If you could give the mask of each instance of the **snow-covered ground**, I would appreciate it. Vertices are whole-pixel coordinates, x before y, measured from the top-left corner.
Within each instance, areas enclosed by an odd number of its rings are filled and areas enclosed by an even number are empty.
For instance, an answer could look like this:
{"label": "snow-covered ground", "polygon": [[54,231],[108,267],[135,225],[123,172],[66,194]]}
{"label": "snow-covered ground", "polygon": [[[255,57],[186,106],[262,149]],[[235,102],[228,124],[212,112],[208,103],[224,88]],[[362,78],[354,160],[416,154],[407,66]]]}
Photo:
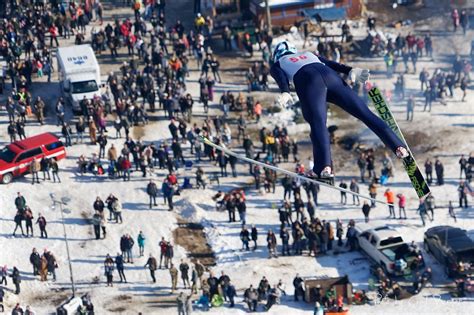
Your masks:
{"label": "snow-covered ground", "polygon": [[[303,277],[348,275],[356,288],[367,289],[370,265],[361,253],[344,253],[317,258],[296,256],[267,259],[265,236],[268,228],[278,232],[279,224],[277,210],[283,193],[279,187],[275,194],[261,194],[252,189],[247,190],[247,225],[255,224],[259,232],[259,248],[254,252],[242,252],[239,236],[240,224],[227,222],[227,212],[216,212],[211,198],[217,189],[228,190],[235,187],[247,187],[251,180],[247,175],[247,165],[239,165],[239,178],[222,178],[220,188],[212,184],[208,190],[186,190],[177,199],[175,212],[169,212],[160,199],[160,206],[150,211],[145,188],[148,180],[134,173],[130,182],[77,174],[76,160],[82,153],[89,157],[99,149],[86,143],[68,148],[68,158],[60,163],[61,184],[54,184],[48,181],[32,187],[29,177],[19,179],[8,185],[0,185],[0,265],[17,266],[23,275],[21,296],[7,293],[5,304],[8,310],[17,302],[32,305],[39,314],[51,313],[58,302],[68,296],[69,278],[66,253],[59,210],[51,208],[50,193],[71,198],[65,222],[70,242],[74,276],[79,292],[90,293],[98,314],[136,314],[139,310],[145,314],[163,314],[176,312],[165,308],[158,300],[168,298],[170,287],[170,277],[167,270],[157,270],[157,284],[152,284],[148,272],[143,267],[149,252],[159,257],[158,241],[163,237],[171,239],[179,216],[203,224],[210,244],[216,253],[217,265],[211,269],[218,275],[222,269],[229,275],[239,292],[237,308],[218,308],[210,311],[216,314],[241,314],[247,311],[241,302],[243,290],[253,283],[255,287],[264,275],[274,285],[282,278],[290,295],[282,298],[282,303],[273,307],[270,314],[311,314],[312,305],[301,302],[293,302],[291,281],[297,272]],[[404,122],[404,104],[394,103],[394,110],[403,130],[420,131],[428,135],[435,145],[444,144],[428,154],[440,156],[445,166],[446,183],[443,187],[432,186],[438,205],[447,205],[448,200],[457,200],[458,156],[462,153],[467,154],[473,149],[474,95],[469,95],[468,103],[460,103],[459,89],[456,97],[445,106],[437,104],[429,114],[416,109],[414,123]],[[453,301],[443,286],[449,283],[440,265],[425,253],[425,258],[434,271],[434,286],[423,290],[418,296],[402,301],[385,301],[376,305],[351,306],[351,314],[473,314],[474,303],[470,301]],[[472,233],[474,229],[473,207],[456,211],[459,222],[455,223],[448,215],[447,208],[436,209],[434,222],[428,222],[424,229],[416,212],[417,203],[416,196],[400,163],[396,162],[395,178],[391,180],[389,187],[408,196],[408,220],[387,220],[388,210],[380,205],[371,212],[372,224],[386,224],[397,229],[407,241],[414,241],[421,245],[425,229],[435,225],[446,224],[462,227]],[[146,235],[145,257],[137,258],[134,265],[127,264],[125,271],[129,284],[117,284],[112,288],[104,287],[103,262],[106,254],[115,255],[119,250],[120,235],[130,233],[135,240],[140,230]],[[123,203],[123,224],[107,223],[107,240],[94,240],[92,227],[87,220],[92,214],[92,204],[96,196],[106,197],[113,192]],[[22,191],[36,218],[40,212],[47,218],[49,239],[39,239],[36,226],[34,238],[12,237],[15,195]],[[353,217],[359,223],[363,218],[360,207],[339,205],[339,193],[322,187],[319,197],[320,205],[315,213],[318,217],[333,221],[340,217],[345,223]],[[46,248],[55,254],[59,263],[57,282],[41,282],[33,276],[28,256],[34,246],[41,254]],[[169,139],[167,120],[157,120],[142,128],[135,128],[131,135],[140,135],[140,140],[158,142]],[[39,126],[36,122],[28,123],[27,134],[32,135],[45,131],[60,132],[51,115],[46,126]],[[195,98],[198,94],[198,72],[192,71],[188,87]],[[347,167],[338,171],[338,175],[348,178],[356,175],[356,166],[347,161]],[[418,89],[417,76],[409,74],[406,78],[409,92]],[[392,81],[376,74],[373,79],[383,88],[392,88]],[[4,127],[0,129],[1,145],[6,144],[6,116],[2,111],[0,121]],[[186,256],[185,249],[175,246],[175,263]],[[226,76],[226,86],[241,89],[230,76]],[[369,65],[373,71],[383,69],[381,59]],[[124,139],[114,139],[112,134],[108,141],[121,148]],[[206,171],[216,171],[216,167],[206,162],[202,164]],[[164,172],[157,171],[151,177],[159,181],[163,178]],[[355,132],[366,134],[366,128],[359,124]],[[48,93],[57,94],[55,85],[47,86]],[[418,159],[421,165],[428,153],[419,153]],[[293,133],[302,139],[306,136],[303,131],[297,130]],[[274,119],[267,116],[260,125],[267,125]],[[33,95],[46,86],[39,85],[33,88]],[[440,49],[445,40],[440,38],[435,48]],[[435,67],[425,59],[420,66]],[[327,123],[344,124],[335,117]],[[202,108],[197,103],[196,114],[203,115]],[[367,187],[361,184],[361,192],[366,193]],[[455,39],[459,42],[465,41],[459,36]],[[49,104],[51,114],[54,102]]]}

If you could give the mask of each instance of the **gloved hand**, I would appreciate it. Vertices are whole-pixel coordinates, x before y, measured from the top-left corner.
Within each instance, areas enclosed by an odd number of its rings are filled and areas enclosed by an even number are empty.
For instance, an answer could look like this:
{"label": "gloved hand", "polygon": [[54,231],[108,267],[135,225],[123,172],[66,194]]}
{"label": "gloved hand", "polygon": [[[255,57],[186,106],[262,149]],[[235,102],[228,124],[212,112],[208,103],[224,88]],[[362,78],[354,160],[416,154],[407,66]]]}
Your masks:
{"label": "gloved hand", "polygon": [[286,92],[282,92],[278,97],[276,101],[283,109],[285,109],[292,105],[293,105],[293,98],[290,93]]}
{"label": "gloved hand", "polygon": [[352,82],[358,81],[363,84],[369,79],[370,73],[368,69],[354,68],[350,71],[349,76]]}

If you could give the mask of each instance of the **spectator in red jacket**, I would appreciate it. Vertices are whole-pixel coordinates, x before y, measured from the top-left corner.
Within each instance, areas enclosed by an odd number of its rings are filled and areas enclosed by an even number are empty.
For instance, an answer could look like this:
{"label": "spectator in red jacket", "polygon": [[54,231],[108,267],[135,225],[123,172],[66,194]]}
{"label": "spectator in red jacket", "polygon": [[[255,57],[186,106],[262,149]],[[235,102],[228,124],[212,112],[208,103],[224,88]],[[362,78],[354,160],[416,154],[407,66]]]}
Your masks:
{"label": "spectator in red jacket", "polygon": [[59,47],[58,39],[57,38],[58,34],[58,30],[56,26],[53,23],[49,29],[49,32],[51,37],[50,38],[50,46],[53,47],[53,41],[55,42],[57,47]]}
{"label": "spectator in red jacket", "polygon": [[410,53],[413,52],[415,44],[416,44],[416,40],[415,36],[410,33],[406,36],[406,40],[408,48],[408,49]]}
{"label": "spectator in red jacket", "polygon": [[128,38],[130,31],[129,26],[125,23],[127,22],[125,22],[120,25],[120,32],[122,35],[124,40]]}
{"label": "spectator in red jacket", "polygon": [[399,219],[402,219],[402,211],[404,215],[403,218],[403,219],[407,219],[405,208],[406,204],[406,198],[403,194],[399,193],[400,194],[397,194],[399,210]]}
{"label": "spectator in red jacket", "polygon": [[176,185],[177,183],[177,178],[175,174],[173,173],[172,173],[167,176],[168,182],[172,185]]}
{"label": "spectator in red jacket", "polygon": [[423,38],[422,37],[418,37],[416,41],[416,50],[418,58],[423,56],[423,50],[425,46],[425,43]]}
{"label": "spectator in red jacket", "polygon": [[164,259],[165,265],[164,263],[165,269],[168,267],[166,261],[167,243],[164,238],[163,236],[160,242],[159,241],[160,253],[160,262],[159,269],[163,268],[162,267],[162,263]]}
{"label": "spectator in red jacket", "polygon": [[132,166],[132,165],[128,157],[124,157],[121,163],[121,167],[123,171],[123,180],[126,181],[130,181],[130,170]]}

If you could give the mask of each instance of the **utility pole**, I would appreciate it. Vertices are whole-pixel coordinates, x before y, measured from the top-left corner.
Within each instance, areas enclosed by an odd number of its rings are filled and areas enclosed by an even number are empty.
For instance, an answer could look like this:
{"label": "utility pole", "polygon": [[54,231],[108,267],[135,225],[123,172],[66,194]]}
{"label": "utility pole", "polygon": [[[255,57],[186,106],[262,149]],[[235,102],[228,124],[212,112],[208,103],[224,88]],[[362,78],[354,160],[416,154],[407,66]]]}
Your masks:
{"label": "utility pole", "polygon": [[269,36],[270,35],[272,35],[272,31],[271,14],[269,4],[269,0],[265,0],[266,18],[266,22]]}
{"label": "utility pole", "polygon": [[72,293],[72,296],[74,299],[76,291],[74,279],[73,274],[72,265],[69,246],[66,229],[64,213],[64,211],[68,209],[63,209],[63,205],[67,205],[67,204],[70,200],[70,198],[66,197],[61,198],[61,200],[56,199],[54,194],[52,193],[51,192],[50,196],[53,202],[52,209],[54,209],[56,204],[59,204],[60,211],[62,219],[62,223],[64,236],[65,241],[69,267],[70,277]]}

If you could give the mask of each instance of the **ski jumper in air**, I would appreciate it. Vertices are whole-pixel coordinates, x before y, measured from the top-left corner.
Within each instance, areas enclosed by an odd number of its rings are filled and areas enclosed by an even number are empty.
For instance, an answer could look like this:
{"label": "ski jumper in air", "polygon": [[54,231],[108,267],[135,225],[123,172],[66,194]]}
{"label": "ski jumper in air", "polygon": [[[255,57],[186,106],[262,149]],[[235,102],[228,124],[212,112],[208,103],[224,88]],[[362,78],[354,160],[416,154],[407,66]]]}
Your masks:
{"label": "ski jumper in air", "polygon": [[409,155],[405,145],[383,120],[370,111],[368,107],[347,84],[338,73],[349,75],[351,79],[364,83],[369,79],[369,71],[357,68],[353,68],[339,63],[328,60],[311,52],[304,52],[298,53],[295,46],[286,41],[279,43],[274,50],[273,62],[270,73],[277,83],[281,93],[277,102],[286,107],[292,100],[289,82],[293,81],[296,93],[300,101],[303,117],[310,124],[311,130],[310,135],[313,147],[314,168],[309,176],[323,178],[333,177],[329,134],[326,126],[327,110],[326,102],[330,102],[338,106],[367,125],[400,159]]}

